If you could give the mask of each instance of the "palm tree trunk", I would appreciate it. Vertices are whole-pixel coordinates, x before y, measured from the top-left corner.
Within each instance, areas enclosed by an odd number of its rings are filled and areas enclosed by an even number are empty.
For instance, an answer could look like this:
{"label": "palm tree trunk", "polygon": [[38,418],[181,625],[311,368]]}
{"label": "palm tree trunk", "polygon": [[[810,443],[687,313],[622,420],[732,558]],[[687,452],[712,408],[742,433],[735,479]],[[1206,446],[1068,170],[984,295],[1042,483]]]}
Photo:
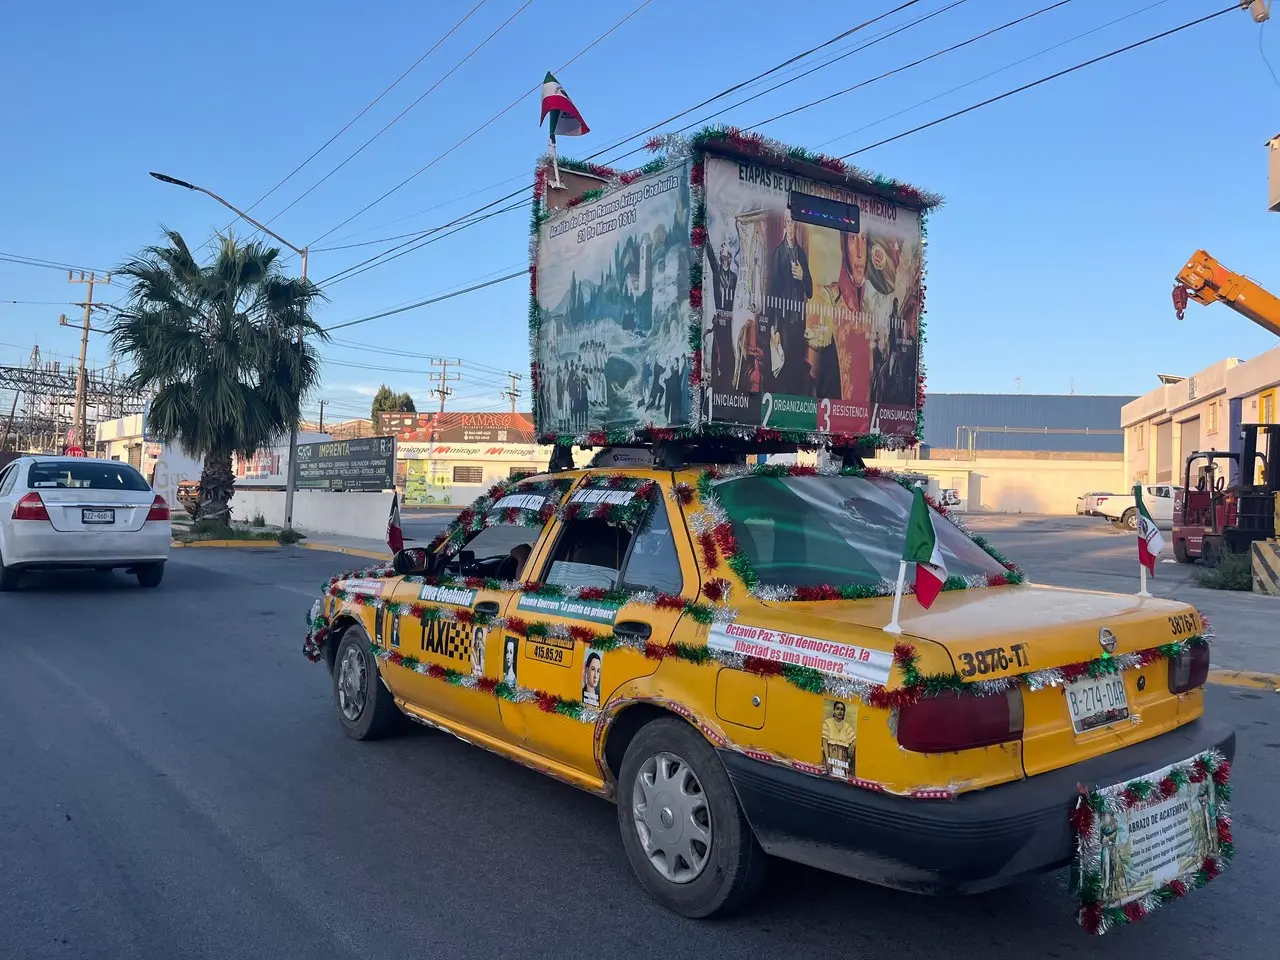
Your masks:
{"label": "palm tree trunk", "polygon": [[201,477],[201,502],[197,516],[197,520],[205,520],[229,528],[231,520],[229,502],[234,491],[234,473],[232,467],[232,457],[230,453],[211,453],[205,456]]}

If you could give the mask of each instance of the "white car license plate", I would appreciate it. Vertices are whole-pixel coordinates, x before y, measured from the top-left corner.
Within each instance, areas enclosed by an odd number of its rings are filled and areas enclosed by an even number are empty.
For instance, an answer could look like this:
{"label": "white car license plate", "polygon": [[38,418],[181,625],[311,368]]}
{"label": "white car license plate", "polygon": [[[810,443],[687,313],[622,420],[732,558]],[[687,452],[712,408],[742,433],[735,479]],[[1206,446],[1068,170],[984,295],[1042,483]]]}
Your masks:
{"label": "white car license plate", "polygon": [[114,509],[82,509],[82,523],[87,524],[113,524],[115,520],[115,513]]}
{"label": "white car license plate", "polygon": [[1086,678],[1066,683],[1063,687],[1075,734],[1079,734],[1129,718],[1126,690],[1122,676],[1110,675],[1097,679]]}

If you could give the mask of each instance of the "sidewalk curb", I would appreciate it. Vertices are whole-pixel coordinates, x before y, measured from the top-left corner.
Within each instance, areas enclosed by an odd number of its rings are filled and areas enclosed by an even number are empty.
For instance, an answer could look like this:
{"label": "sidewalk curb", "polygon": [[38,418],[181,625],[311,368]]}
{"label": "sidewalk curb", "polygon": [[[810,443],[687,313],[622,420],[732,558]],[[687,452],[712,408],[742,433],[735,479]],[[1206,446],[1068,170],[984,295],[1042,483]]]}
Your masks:
{"label": "sidewalk curb", "polygon": [[1266,690],[1280,693],[1280,674],[1263,673],[1251,671],[1212,669],[1209,674],[1208,682],[1212,684]]}
{"label": "sidewalk curb", "polygon": [[280,547],[281,543],[277,540],[214,540],[183,542],[174,539],[170,544],[171,548],[245,548]]}
{"label": "sidewalk curb", "polygon": [[301,544],[305,549],[337,553],[356,556],[368,559],[387,561],[392,560],[392,553],[385,551],[366,550],[362,548],[319,542],[308,541]]}

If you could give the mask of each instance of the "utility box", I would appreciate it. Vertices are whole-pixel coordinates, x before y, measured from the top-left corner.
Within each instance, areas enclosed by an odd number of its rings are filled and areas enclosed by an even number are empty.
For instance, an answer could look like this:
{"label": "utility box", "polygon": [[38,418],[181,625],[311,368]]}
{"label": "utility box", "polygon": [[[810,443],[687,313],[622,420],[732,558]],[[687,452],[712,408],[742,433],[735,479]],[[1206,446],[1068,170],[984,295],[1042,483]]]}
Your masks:
{"label": "utility box", "polygon": [[1266,144],[1268,156],[1268,208],[1270,212],[1280,211],[1280,134],[1276,134]]}

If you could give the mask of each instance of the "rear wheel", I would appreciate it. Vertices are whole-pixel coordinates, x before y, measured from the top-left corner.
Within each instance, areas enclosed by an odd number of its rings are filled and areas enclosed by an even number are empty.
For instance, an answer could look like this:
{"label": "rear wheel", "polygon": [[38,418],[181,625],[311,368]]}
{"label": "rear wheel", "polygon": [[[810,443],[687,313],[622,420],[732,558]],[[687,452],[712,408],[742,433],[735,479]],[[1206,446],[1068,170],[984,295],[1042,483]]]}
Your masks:
{"label": "rear wheel", "polygon": [[1182,539],[1174,541],[1173,549],[1176,561],[1180,564],[1187,564],[1193,562],[1188,553],[1187,548],[1186,541]]}
{"label": "rear wheel", "polygon": [[368,636],[360,625],[354,625],[344,632],[336,654],[333,677],[334,700],[338,717],[349,737],[359,740],[370,740],[383,738],[394,732],[400,721],[400,712],[390,692],[382,682],[375,657],[371,652]]}
{"label": "rear wheel", "polygon": [[639,882],[655,899],[673,911],[692,918],[703,918],[741,906],[756,892],[763,877],[765,856],[742,812],[724,767],[706,740],[681,720],[663,717],[643,727],[628,746],[618,778],[617,811],[623,847]]}
{"label": "rear wheel", "polygon": [[1136,508],[1130,508],[1124,512],[1120,522],[1122,526],[1130,530],[1136,530],[1138,526],[1138,516]]}
{"label": "rear wheel", "polygon": [[154,588],[160,585],[163,579],[165,565],[163,561],[140,566],[135,569],[135,574],[140,586],[146,588]]}
{"label": "rear wheel", "polygon": [[1222,538],[1217,536],[1204,536],[1202,543],[1202,549],[1201,558],[1206,566],[1216,568],[1220,563],[1224,550]]}
{"label": "rear wheel", "polygon": [[21,578],[21,572],[8,566],[3,563],[3,558],[0,558],[0,591],[12,591],[16,588]]}

